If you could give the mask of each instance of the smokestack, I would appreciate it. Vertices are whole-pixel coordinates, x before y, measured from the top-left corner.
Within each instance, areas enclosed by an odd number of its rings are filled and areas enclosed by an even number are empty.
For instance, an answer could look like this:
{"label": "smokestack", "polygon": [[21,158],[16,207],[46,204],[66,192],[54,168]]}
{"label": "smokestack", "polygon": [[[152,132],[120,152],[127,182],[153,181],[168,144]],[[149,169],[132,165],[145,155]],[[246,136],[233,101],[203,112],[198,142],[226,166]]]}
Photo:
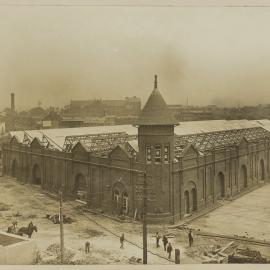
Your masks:
{"label": "smokestack", "polygon": [[11,93],[11,112],[15,112],[15,97],[14,93]]}

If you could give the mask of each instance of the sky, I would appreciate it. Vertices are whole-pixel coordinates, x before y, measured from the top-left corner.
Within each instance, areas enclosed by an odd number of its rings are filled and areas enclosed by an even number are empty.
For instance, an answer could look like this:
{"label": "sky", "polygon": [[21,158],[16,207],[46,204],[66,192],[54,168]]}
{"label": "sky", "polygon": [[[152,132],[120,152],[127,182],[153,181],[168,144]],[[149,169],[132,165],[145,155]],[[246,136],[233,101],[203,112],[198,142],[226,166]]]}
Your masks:
{"label": "sky", "polygon": [[184,7],[148,6],[39,6],[24,6],[0,5],[0,109],[10,106],[10,93],[14,91],[17,111],[36,106],[40,100],[43,107],[67,105],[71,99],[122,99],[127,96],[138,96],[145,102],[153,88],[154,74],[158,74],[158,87],[168,104],[186,104],[188,96],[189,105],[204,105],[215,104],[221,106],[253,105],[270,103],[270,7]]}

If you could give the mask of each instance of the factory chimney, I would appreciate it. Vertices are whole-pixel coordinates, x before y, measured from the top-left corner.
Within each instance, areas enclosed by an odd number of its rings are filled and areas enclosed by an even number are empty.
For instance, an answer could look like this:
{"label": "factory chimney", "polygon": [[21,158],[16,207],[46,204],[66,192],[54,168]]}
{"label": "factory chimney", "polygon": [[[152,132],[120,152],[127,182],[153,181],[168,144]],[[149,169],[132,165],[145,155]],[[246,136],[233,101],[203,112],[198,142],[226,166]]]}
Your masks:
{"label": "factory chimney", "polygon": [[14,93],[11,93],[11,112],[14,113],[15,111],[15,97]]}

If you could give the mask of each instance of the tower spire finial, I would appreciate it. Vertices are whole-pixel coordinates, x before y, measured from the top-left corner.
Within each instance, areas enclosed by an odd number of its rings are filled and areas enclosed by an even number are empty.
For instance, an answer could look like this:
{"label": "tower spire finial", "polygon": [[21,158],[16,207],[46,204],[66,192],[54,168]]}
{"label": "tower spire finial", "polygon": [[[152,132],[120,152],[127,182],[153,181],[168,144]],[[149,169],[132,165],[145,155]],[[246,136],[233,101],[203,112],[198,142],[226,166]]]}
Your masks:
{"label": "tower spire finial", "polygon": [[157,89],[157,75],[155,75],[154,88],[155,89]]}

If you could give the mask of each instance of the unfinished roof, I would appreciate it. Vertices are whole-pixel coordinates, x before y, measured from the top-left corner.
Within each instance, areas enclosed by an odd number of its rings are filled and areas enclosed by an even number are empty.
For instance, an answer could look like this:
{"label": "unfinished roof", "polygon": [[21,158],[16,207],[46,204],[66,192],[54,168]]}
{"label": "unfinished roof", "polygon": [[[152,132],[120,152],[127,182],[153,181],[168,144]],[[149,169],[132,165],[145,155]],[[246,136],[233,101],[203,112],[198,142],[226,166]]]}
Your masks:
{"label": "unfinished roof", "polygon": [[157,77],[155,74],[155,79],[154,90],[153,90],[137,120],[136,125],[177,125],[178,123],[175,119],[171,111],[168,107],[165,101],[159,91],[157,87]]}
{"label": "unfinished roof", "polygon": [[[18,142],[29,146],[36,137],[45,148],[54,150],[70,152],[77,142],[82,142],[86,146],[87,150],[96,153],[105,153],[118,145],[125,145],[130,152],[138,152],[137,128],[130,125],[118,125],[114,126],[98,126],[92,127],[70,128],[20,131],[11,131],[9,137],[17,136]],[[181,122],[179,126],[175,128],[176,141],[175,146],[175,151],[179,154],[189,144],[193,144],[199,151],[204,152],[215,147],[234,144],[238,142],[241,138],[245,137],[249,140],[267,137],[270,130],[270,120],[235,120],[231,121],[223,120],[211,120],[209,121],[199,121]]]}
{"label": "unfinished roof", "polygon": [[[116,134],[119,135],[119,140],[122,144],[123,140],[122,136],[123,137],[132,139],[137,136],[137,128],[130,125],[117,125],[115,126],[99,126],[89,127],[71,128],[51,129],[37,130],[15,131],[11,131],[10,134],[11,137],[16,136],[19,142],[30,145],[30,144],[34,138],[38,138],[46,148],[62,151],[71,151],[72,147],[78,142],[81,141],[89,145],[92,141],[97,143],[99,138],[105,140],[106,137],[110,140],[114,140],[110,137],[117,137]],[[115,143],[118,141],[115,138]]]}
{"label": "unfinished roof", "polygon": [[238,144],[244,139],[248,141],[257,141],[263,139],[270,138],[270,132],[261,127],[250,127],[252,128],[247,128],[226,130],[188,135],[176,136],[175,143],[175,149],[176,157],[180,157],[185,148],[189,145],[193,145],[200,153],[204,153],[213,149],[224,147],[240,145]]}

